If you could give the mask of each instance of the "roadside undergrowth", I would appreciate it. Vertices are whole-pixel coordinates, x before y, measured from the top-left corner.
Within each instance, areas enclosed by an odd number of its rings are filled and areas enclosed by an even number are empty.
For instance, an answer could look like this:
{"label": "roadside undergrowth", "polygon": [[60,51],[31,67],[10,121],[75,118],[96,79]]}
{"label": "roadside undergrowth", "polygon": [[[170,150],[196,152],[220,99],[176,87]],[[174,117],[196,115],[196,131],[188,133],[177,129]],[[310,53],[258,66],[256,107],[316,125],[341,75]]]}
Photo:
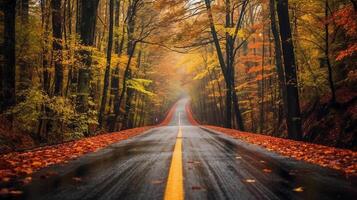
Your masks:
{"label": "roadside undergrowth", "polygon": [[13,152],[1,155],[0,156],[0,197],[6,195],[21,195],[22,192],[15,189],[17,186],[30,183],[32,179],[32,174],[39,170],[52,165],[59,164],[64,164],[85,154],[97,151],[117,142],[139,135],[150,129],[161,126],[167,126],[171,120],[176,107],[176,103],[168,112],[166,117],[158,126],[149,126],[130,129],[112,133],[107,133],[60,144],[36,148],[35,149],[21,152]]}

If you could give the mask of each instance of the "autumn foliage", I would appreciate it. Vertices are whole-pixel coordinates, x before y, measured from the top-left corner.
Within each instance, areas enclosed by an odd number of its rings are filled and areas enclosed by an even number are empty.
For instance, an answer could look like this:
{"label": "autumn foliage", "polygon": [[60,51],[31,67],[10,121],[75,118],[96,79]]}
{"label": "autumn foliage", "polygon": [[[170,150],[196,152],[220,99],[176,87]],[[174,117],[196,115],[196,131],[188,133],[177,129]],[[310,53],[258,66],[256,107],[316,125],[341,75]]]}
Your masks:
{"label": "autumn foliage", "polygon": [[257,145],[262,147],[268,150],[282,155],[288,157],[303,161],[337,170],[344,172],[348,176],[357,176],[357,152],[351,150],[341,149],[315,144],[303,142],[280,138],[264,135],[254,134],[220,127],[212,126],[203,126],[206,128],[212,129],[249,143]]}
{"label": "autumn foliage", "polygon": [[[237,139],[242,140],[248,143],[257,145],[266,149],[266,150],[274,152],[282,155],[288,157],[329,168],[334,169],[340,171],[344,173],[348,176],[357,176],[357,152],[350,150],[342,149],[331,147],[321,145],[281,138],[274,137],[266,135],[256,134],[215,126],[207,125],[202,125],[203,128],[211,129],[219,132],[233,137]],[[193,116],[189,104],[186,104],[186,110],[187,116],[189,120],[192,125],[199,125]]]}
{"label": "autumn foliage", "polygon": [[1,181],[0,185],[3,186],[7,183],[16,180],[27,184],[31,179],[31,174],[38,170],[55,164],[66,163],[71,160],[88,153],[97,151],[107,146],[116,142],[130,138],[144,132],[153,127],[147,126],[149,127],[144,127],[125,130],[120,132],[103,134],[79,140],[52,146],[41,147],[30,151],[20,152],[14,152],[3,155],[0,158],[0,175]]}

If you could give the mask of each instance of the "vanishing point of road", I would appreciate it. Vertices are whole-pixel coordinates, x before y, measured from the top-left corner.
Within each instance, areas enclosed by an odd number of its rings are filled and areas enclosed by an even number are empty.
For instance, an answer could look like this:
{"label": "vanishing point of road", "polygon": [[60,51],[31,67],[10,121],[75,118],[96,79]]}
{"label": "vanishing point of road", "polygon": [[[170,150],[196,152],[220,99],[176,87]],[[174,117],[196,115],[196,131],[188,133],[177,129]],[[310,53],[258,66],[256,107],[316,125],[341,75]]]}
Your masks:
{"label": "vanishing point of road", "polygon": [[[205,199],[280,199],[357,199],[357,187],[356,180],[349,180],[338,172],[285,157],[267,151],[261,148],[207,129],[191,125],[187,118],[185,109],[188,99],[183,99],[178,102],[170,125],[154,128],[138,136],[113,144],[108,147],[97,152],[88,154],[66,164],[49,167],[40,171],[34,175],[32,183],[24,188],[24,199],[46,199],[50,200],[81,199],[130,199],[156,200]],[[40,178],[45,174],[54,173],[47,179]],[[263,169],[270,169],[268,173]]]}

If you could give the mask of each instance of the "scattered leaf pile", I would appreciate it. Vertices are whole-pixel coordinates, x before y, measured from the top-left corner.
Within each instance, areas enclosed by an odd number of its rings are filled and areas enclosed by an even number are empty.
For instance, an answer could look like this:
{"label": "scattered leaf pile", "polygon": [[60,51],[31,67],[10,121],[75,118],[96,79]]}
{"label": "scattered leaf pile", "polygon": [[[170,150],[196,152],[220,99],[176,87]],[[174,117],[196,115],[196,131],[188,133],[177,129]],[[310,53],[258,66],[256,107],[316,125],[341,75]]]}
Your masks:
{"label": "scattered leaf pile", "polygon": [[310,163],[338,170],[343,172],[347,175],[356,176],[357,174],[357,153],[351,150],[334,148],[321,145],[286,139],[269,136],[243,132],[236,130],[224,128],[213,126],[204,126],[204,127],[218,131],[252,144],[258,145],[267,149],[267,150],[275,152],[285,156],[294,158],[298,160],[302,160]]}
{"label": "scattered leaf pile", "polygon": [[22,183],[26,183],[30,181],[30,175],[34,172],[40,169],[54,164],[65,163],[69,160],[73,159],[90,152],[94,152],[111,144],[139,134],[153,127],[142,127],[140,128],[129,129],[120,132],[103,134],[79,140],[52,146],[47,146],[24,152],[14,152],[6,154],[0,156],[0,186],[14,179],[19,178]]}
{"label": "scattered leaf pile", "polygon": [[[135,136],[149,129],[153,128],[153,126],[146,126],[148,127],[143,127],[125,130],[119,132],[103,134],[91,137],[56,145],[37,148],[33,150],[22,152],[13,152],[6,154],[0,155],[0,189],[6,187],[8,183],[15,181],[24,184],[29,183],[32,179],[31,174],[42,168],[55,164],[65,163],[82,155],[87,153],[94,152],[116,142]],[[157,126],[165,126],[170,122],[176,107],[175,104],[170,110],[165,119]],[[4,193],[8,194],[12,191],[5,188],[7,190],[0,190],[0,193]]]}
{"label": "scattered leaf pile", "polygon": [[[223,133],[252,144],[258,145],[265,148],[269,151],[272,151],[282,155],[325,167],[326,167],[341,171],[347,175],[352,176],[357,176],[357,152],[350,150],[346,149],[342,149],[320,145],[301,141],[297,141],[269,136],[245,132],[242,132],[237,130],[225,128],[214,126],[204,125],[204,127],[215,130],[219,132]],[[191,110],[189,105],[187,105],[186,110],[188,117],[188,119],[192,125],[198,125],[198,122],[194,118]]]}

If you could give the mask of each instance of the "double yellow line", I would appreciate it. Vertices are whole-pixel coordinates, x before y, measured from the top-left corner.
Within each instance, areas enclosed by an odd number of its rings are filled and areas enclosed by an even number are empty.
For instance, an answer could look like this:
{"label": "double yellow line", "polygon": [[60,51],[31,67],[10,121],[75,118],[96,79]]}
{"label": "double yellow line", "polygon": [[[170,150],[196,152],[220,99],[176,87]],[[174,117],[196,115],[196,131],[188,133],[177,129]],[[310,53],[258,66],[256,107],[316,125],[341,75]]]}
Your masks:
{"label": "double yellow line", "polygon": [[168,178],[164,197],[164,200],[183,200],[184,198],[183,179],[183,175],[182,154],[182,132],[181,125],[180,112],[179,115],[179,130],[176,139],[176,141],[173,153],[171,164]]}

